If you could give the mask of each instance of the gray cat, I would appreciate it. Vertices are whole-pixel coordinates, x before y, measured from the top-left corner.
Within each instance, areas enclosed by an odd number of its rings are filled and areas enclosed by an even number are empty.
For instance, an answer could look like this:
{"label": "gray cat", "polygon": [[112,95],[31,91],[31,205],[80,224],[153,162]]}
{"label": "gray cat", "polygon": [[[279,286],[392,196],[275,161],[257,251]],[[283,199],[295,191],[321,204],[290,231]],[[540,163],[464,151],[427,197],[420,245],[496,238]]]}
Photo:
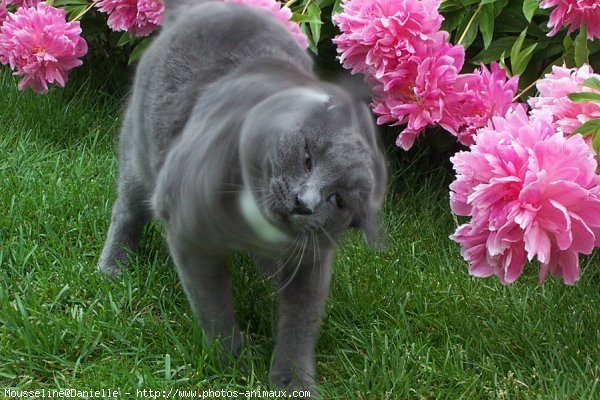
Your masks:
{"label": "gray cat", "polygon": [[120,170],[117,199],[112,210],[112,219],[98,269],[114,277],[127,262],[127,253],[135,248],[146,223],[154,216],[161,220],[183,289],[209,340],[220,339],[225,348],[236,355],[243,339],[235,320],[226,259],[234,251],[250,252],[271,272],[278,285],[278,328],[270,379],[275,386],[314,391],[314,352],[331,276],[336,242],[348,228],[362,229],[370,240],[377,240],[379,210],[382,204],[386,181],[386,168],[369,109],[341,88],[321,82],[314,76],[311,58],[286,28],[266,11],[237,4],[210,2],[190,3],[170,6],[165,26],[139,62],[131,98],[124,119],[120,140]]}

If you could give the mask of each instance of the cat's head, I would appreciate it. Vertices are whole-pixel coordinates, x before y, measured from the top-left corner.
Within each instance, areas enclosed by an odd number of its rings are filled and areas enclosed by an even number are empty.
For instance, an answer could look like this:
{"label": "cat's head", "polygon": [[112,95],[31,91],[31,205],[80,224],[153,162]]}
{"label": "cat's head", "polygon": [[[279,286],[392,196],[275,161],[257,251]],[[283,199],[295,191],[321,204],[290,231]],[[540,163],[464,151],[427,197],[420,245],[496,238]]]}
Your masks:
{"label": "cat's head", "polygon": [[332,85],[324,88],[295,88],[273,95],[254,107],[244,120],[240,145],[240,157],[245,185],[249,187],[259,211],[269,223],[292,237],[303,232],[312,232],[318,235],[339,238],[348,227],[362,230],[373,245],[377,243],[380,231],[378,213],[382,205],[387,176],[384,156],[376,134],[371,114],[367,107],[342,90]]}

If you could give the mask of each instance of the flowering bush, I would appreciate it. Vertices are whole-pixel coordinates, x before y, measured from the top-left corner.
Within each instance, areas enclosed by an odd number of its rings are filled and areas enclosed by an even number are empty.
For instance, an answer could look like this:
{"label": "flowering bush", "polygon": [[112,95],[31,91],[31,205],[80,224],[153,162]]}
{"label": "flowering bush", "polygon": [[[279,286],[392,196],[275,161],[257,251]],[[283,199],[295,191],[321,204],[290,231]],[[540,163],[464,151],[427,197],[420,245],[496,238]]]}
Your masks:
{"label": "flowering bush", "polygon": [[591,78],[600,78],[600,75],[594,74],[589,65],[585,65],[578,69],[559,66],[553,66],[552,71],[537,83],[538,96],[529,98],[528,102],[534,115],[543,114],[548,114],[559,131],[566,135],[570,135],[585,122],[595,119],[600,118],[600,104],[592,101],[576,102],[569,99],[569,94],[580,92],[585,93],[600,93],[600,90],[584,86],[585,81]]}
{"label": "flowering bush", "polygon": [[476,276],[496,275],[505,283],[511,283],[519,277],[527,260],[537,259],[540,264],[540,281],[543,282],[548,272],[563,278],[566,284],[574,284],[579,277],[578,253],[589,254],[600,241],[600,200],[597,186],[600,175],[596,174],[597,162],[581,135],[566,137],[555,128],[550,114],[528,115],[523,107],[518,107],[502,116],[493,117],[489,125],[478,132],[469,151],[460,152],[451,158],[458,177],[451,185],[450,205],[456,214],[471,217],[469,222],[460,226],[451,238],[461,244],[462,254],[470,265],[470,272]]}
{"label": "flowering bush", "polygon": [[119,31],[125,31],[134,36],[147,36],[155,30],[162,24],[164,11],[164,6],[160,0],[102,0],[96,5],[100,11],[109,14],[107,24],[112,30]]}
{"label": "flowering bush", "polygon": [[69,70],[82,64],[81,57],[87,53],[87,42],[80,36],[81,30],[78,22],[65,22],[65,11],[40,3],[35,7],[22,7],[7,16],[0,29],[0,63],[8,64],[15,70],[15,74],[24,77],[19,83],[19,88],[31,87],[35,91],[39,93],[47,91],[47,83],[55,83],[63,88],[67,80],[67,74]]}
{"label": "flowering bush", "polygon": [[472,73],[460,74],[455,82],[453,90],[446,98],[445,115],[440,124],[448,131],[456,136],[460,142],[466,145],[473,145],[473,137],[477,129],[486,126],[489,120],[496,115],[503,115],[509,110],[517,106],[513,99],[517,90],[518,77],[515,76],[507,80],[506,73],[495,61],[488,70],[484,64]]}
{"label": "flowering bush", "polygon": [[542,0],[540,4],[540,8],[545,9],[555,7],[550,16],[548,27],[553,28],[549,34],[551,36],[555,35],[563,26],[568,26],[568,32],[570,33],[578,29],[583,25],[587,25],[587,36],[589,39],[600,38],[600,25],[597,24],[600,19],[600,3],[596,0]]}
{"label": "flowering bush", "polygon": [[[79,20],[96,8],[96,18],[100,20],[102,13],[107,15],[106,25],[113,31],[123,32],[116,45],[123,46],[136,42],[129,59],[130,63],[136,61],[149,43],[148,38],[142,38],[150,35],[162,25],[165,10],[162,0],[51,0],[45,2],[38,0],[0,0],[0,63],[7,65],[18,75],[23,77],[18,85],[19,89],[30,88],[39,93],[47,92],[49,83],[54,83],[61,87],[65,85],[70,70],[82,64],[81,58],[87,53],[87,42],[82,36]],[[298,24],[291,21],[292,13],[289,8],[284,8],[275,0],[219,0],[244,4],[265,9],[270,12],[290,30],[304,47],[308,47],[308,40]],[[316,33],[315,21],[307,20],[306,24],[310,24]]]}
{"label": "flowering bush", "polygon": [[[587,42],[597,36],[600,5],[595,1],[523,1],[520,10],[511,9],[508,1],[474,1],[475,9],[465,12],[465,1],[405,0],[343,0],[341,12],[332,18],[341,33],[334,38],[341,63],[353,73],[361,73],[373,90],[372,107],[380,124],[403,125],[395,144],[407,150],[427,127],[437,126],[456,136],[461,143],[470,147],[451,158],[457,176],[450,188],[450,202],[453,213],[470,218],[450,237],[461,245],[461,253],[468,262],[470,273],[476,276],[497,275],[504,284],[514,282],[521,274],[527,262],[537,260],[540,265],[540,283],[550,273],[573,285],[579,278],[579,253],[589,254],[600,242],[600,191],[595,149],[600,150],[600,103],[600,82],[587,62],[600,51]],[[555,65],[550,73],[538,81],[531,73],[533,62],[545,67]],[[468,47],[480,47],[469,61],[480,66],[465,74],[465,54]],[[528,113],[526,104],[516,102],[536,84],[539,95],[528,100],[532,112]],[[539,7],[556,7],[549,18],[533,18],[544,13]],[[525,90],[517,94],[519,75],[527,77]],[[549,45],[560,32],[562,41],[549,50]],[[534,28],[537,41],[531,42],[529,30]],[[572,69],[559,66],[568,63],[582,67]],[[563,52],[557,60],[547,59],[558,52]],[[574,40],[568,35],[581,27]],[[494,30],[495,21],[503,23],[500,29]],[[508,53],[510,57],[510,69],[504,59]],[[434,6],[446,15],[445,22]]]}
{"label": "flowering bush", "polygon": [[[277,0],[214,0],[236,2],[267,9],[292,32],[301,44],[316,54],[327,54],[328,44],[333,42],[341,65],[354,74],[361,74],[372,90],[372,108],[379,124],[398,126],[397,146],[410,149],[419,136],[431,131],[448,131],[465,149],[451,158],[457,176],[450,188],[451,211],[467,219],[451,237],[459,246],[473,276],[497,275],[504,284],[518,279],[528,262],[538,262],[540,282],[550,273],[573,285],[579,277],[579,254],[589,254],[600,242],[600,190],[597,161],[600,150],[600,76],[592,71],[600,69],[600,3],[595,0],[289,0],[283,5]],[[127,49],[130,63],[138,59],[163,21],[164,5],[158,0],[0,0],[0,63],[8,65],[21,78],[18,87],[45,93],[51,83],[64,87],[70,70],[82,64],[89,44],[90,49]]]}

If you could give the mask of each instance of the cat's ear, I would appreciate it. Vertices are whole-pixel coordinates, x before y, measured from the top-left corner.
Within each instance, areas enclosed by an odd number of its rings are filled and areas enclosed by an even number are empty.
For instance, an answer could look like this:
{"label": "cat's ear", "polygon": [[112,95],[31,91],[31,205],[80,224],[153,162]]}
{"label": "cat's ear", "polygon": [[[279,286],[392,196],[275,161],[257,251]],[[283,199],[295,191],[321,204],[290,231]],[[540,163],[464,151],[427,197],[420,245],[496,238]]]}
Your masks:
{"label": "cat's ear", "polygon": [[387,246],[386,232],[376,209],[369,207],[364,213],[354,216],[349,227],[361,230],[363,233],[367,243],[373,248],[380,251],[386,250]]}

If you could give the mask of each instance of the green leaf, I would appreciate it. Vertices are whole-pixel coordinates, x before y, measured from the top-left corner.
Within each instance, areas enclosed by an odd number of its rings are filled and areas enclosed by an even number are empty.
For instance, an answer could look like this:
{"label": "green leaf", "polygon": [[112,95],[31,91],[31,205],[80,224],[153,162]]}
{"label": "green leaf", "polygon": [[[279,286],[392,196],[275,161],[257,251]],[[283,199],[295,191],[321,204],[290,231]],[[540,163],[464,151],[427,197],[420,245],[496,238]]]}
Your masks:
{"label": "green leaf", "polygon": [[316,0],[315,2],[321,10],[335,3],[335,0]]}
{"label": "green leaf", "polygon": [[480,3],[480,5],[485,5],[494,3],[499,0],[482,0]]}
{"label": "green leaf", "polygon": [[499,16],[507,6],[509,2],[508,0],[499,0],[494,3],[494,14],[495,18]]}
{"label": "green leaf", "polygon": [[323,24],[321,20],[321,10],[317,4],[313,3],[307,8],[307,15],[312,18],[309,24],[315,46],[317,46],[320,40],[321,36],[321,25]]}
{"label": "green leaf", "polygon": [[499,66],[504,70],[506,71],[508,77],[512,77],[512,74],[506,64],[505,56],[506,58],[506,52],[502,52],[498,61]]}
{"label": "green leaf", "polygon": [[537,0],[524,0],[523,2],[522,11],[523,9],[523,14],[529,23],[531,21],[534,14],[538,9],[539,8],[539,4]]}
{"label": "green leaf", "polygon": [[118,42],[117,45],[119,47],[123,46],[128,43],[129,43],[134,40],[136,38],[130,35],[126,32],[124,32],[120,37]]}
{"label": "green leaf", "polygon": [[342,2],[344,0],[336,0],[334,4],[332,12],[332,16],[337,14],[343,11]]}
{"label": "green leaf", "polygon": [[55,7],[60,8],[64,8],[65,6],[72,5],[82,5],[87,6],[91,3],[87,0],[54,0],[52,5]]}
{"label": "green leaf", "polygon": [[442,23],[442,28],[444,31],[451,32],[457,29],[457,28],[464,20],[468,14],[465,10],[461,9],[459,10],[452,11],[444,14],[444,20]]}
{"label": "green leaf", "polygon": [[509,51],[513,45],[516,39],[516,36],[511,36],[509,37],[503,37],[492,41],[489,47],[481,51],[471,59],[471,63],[478,65],[482,63],[487,64],[493,61],[499,60],[502,54]]}
{"label": "green leaf", "polygon": [[529,24],[523,14],[521,10],[516,10],[510,6],[503,9],[499,16],[495,19],[495,33],[515,33],[517,34],[523,31]]}
{"label": "green leaf", "polygon": [[514,43],[511,49],[510,56],[511,60],[511,64],[517,60],[521,51],[525,37],[527,32],[527,28],[524,29]]}
{"label": "green leaf", "polygon": [[592,134],[592,147],[594,150],[596,154],[600,154],[600,132],[598,131],[597,131]]}
{"label": "green leaf", "polygon": [[583,86],[589,87],[590,88],[595,89],[600,91],[600,79],[594,77],[590,77],[583,82]]}
{"label": "green leaf", "polygon": [[539,43],[536,42],[523,49],[523,46],[527,32],[527,27],[519,36],[511,49],[510,57],[511,59],[511,71],[513,75],[521,75],[526,69],[528,64],[531,59],[533,52],[537,47]]}
{"label": "green leaf", "polygon": [[151,43],[153,39],[152,37],[148,37],[144,39],[139,43],[137,45],[133,50],[130,56],[128,61],[128,65],[130,65],[134,63],[140,59],[146,49]]}
{"label": "green leaf", "polygon": [[484,48],[487,49],[490,45],[493,37],[494,29],[494,4],[487,4],[482,8],[481,13],[481,18],[479,24],[479,29],[482,34],[483,39],[484,43]]}
{"label": "green leaf", "polygon": [[311,51],[316,55],[318,55],[318,49],[314,42],[311,31],[310,32],[309,25],[307,24],[302,24],[301,23],[300,28],[303,34],[307,37],[308,41],[309,49]]}
{"label": "green leaf", "polygon": [[565,35],[564,39],[563,40],[563,46],[565,50],[568,50],[572,48],[574,43],[572,39],[569,35]]}
{"label": "green leaf", "polygon": [[481,17],[481,13],[475,11],[466,17],[461,24],[457,31],[457,37],[459,37],[459,43],[466,49],[471,45],[476,38],[479,28],[479,22]]}
{"label": "green leaf", "polygon": [[575,47],[574,51],[575,63],[577,67],[580,67],[588,62],[589,56],[589,52],[587,44],[587,30],[585,24],[583,24],[580,29],[579,33],[575,39]]}
{"label": "green leaf", "polygon": [[584,92],[578,92],[576,93],[572,93],[568,94],[568,98],[572,101],[576,103],[585,102],[599,102],[600,104],[600,94],[596,93]]}
{"label": "green leaf", "polygon": [[293,13],[291,19],[291,20],[300,24],[305,23],[312,23],[323,24],[319,17],[319,19],[313,18],[315,17],[307,14],[305,15],[298,13]]}
{"label": "green leaf", "polygon": [[465,7],[457,2],[452,0],[446,0],[441,3],[438,9],[438,11],[444,15],[444,16],[449,12],[460,10],[464,10]]}
{"label": "green leaf", "polygon": [[570,136],[577,134],[581,134],[585,138],[593,134],[595,136],[600,136],[600,119],[594,119],[588,121],[584,123],[572,132]]}
{"label": "green leaf", "polygon": [[538,47],[538,43],[535,43],[526,48],[520,53],[518,58],[515,63],[511,60],[511,64],[512,70],[513,75],[522,75],[526,69],[533,55],[534,50]]}
{"label": "green leaf", "polygon": [[83,15],[88,8],[87,4],[84,5],[68,5],[64,7],[64,9],[68,16],[68,20],[70,21],[74,20],[77,16]]}

